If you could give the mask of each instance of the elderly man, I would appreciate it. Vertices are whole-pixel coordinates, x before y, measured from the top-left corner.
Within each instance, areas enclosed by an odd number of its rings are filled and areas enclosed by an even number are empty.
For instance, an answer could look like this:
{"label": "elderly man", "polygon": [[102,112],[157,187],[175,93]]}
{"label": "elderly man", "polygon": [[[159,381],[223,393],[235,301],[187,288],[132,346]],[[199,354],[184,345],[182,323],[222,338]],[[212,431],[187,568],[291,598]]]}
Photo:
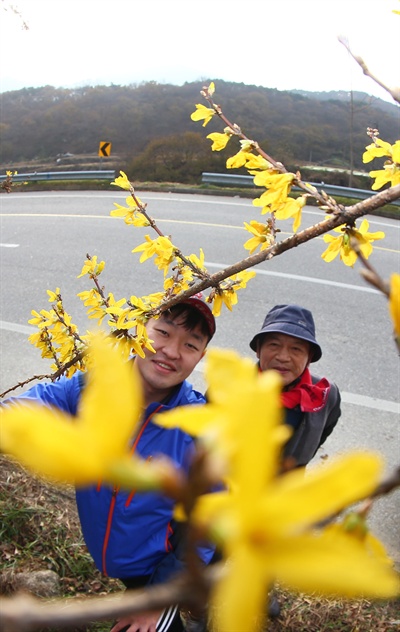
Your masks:
{"label": "elderly man", "polygon": [[322,351],[315,337],[315,326],[312,314],[308,309],[294,304],[274,306],[267,314],[261,329],[250,342],[251,349],[257,353],[260,372],[272,369],[280,373],[283,381],[282,401],[285,411],[285,422],[293,428],[293,434],[285,446],[283,454],[284,463],[294,466],[305,466],[314,456],[316,452],[333,430],[340,416],[340,394],[336,385],[323,378],[317,377],[309,371],[309,364],[321,359]]}
{"label": "elderly man", "polygon": [[[309,310],[294,304],[274,306],[267,314],[261,329],[250,342],[251,349],[257,353],[259,371],[274,370],[280,373],[283,382],[282,401],[285,413],[285,423],[293,427],[293,434],[284,447],[282,457],[283,469],[290,469],[294,467],[306,466],[333,430],[340,416],[340,394],[337,386],[326,379],[311,374],[308,368],[310,364],[319,360],[323,354],[315,336],[315,326],[312,314]],[[280,604],[273,590],[271,590],[268,607],[268,617],[275,618],[280,615]]]}

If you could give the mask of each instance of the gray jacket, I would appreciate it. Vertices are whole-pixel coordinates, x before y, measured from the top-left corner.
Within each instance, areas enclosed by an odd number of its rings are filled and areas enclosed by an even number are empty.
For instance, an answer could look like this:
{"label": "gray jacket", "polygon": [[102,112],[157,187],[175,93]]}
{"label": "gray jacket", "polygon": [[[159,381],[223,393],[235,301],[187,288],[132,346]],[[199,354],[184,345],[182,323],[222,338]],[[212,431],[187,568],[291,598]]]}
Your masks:
{"label": "gray jacket", "polygon": [[[340,404],[341,400],[339,390],[335,383],[331,383],[331,387],[328,396],[326,404],[319,412],[303,413],[302,419],[300,424],[286,444],[283,453],[283,457],[291,457],[295,459],[298,466],[306,466],[314,456],[318,449],[332,432],[341,414]],[[322,378],[312,375],[312,383],[316,383]]]}

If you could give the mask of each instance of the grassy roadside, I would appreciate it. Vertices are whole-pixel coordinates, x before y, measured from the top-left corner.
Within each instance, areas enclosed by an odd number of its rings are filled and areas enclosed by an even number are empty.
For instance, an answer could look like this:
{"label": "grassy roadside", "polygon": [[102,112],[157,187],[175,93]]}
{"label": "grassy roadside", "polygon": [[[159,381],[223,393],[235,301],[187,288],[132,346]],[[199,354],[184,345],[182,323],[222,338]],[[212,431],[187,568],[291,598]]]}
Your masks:
{"label": "grassy roadside", "polygon": [[[13,592],[13,579],[16,573],[44,570],[54,570],[60,577],[60,597],[66,598],[75,596],[104,595],[121,589],[121,584],[116,580],[103,578],[95,568],[83,542],[77,516],[72,488],[58,488],[33,477],[5,456],[0,456],[0,508],[2,519],[0,530],[0,593],[9,594]],[[400,600],[373,603],[366,600],[330,600],[313,596],[293,594],[278,587],[277,595],[281,604],[281,617],[270,622],[268,632],[400,632]],[[76,632],[107,632],[110,628],[110,621],[91,625]]]}

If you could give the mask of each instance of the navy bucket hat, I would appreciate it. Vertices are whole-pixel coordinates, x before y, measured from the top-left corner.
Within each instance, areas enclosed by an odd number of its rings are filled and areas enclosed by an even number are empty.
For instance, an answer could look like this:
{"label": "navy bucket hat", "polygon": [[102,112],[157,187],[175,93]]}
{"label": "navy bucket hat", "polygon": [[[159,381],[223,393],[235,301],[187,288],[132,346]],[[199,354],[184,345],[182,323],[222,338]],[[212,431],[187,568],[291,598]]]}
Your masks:
{"label": "navy bucket hat", "polygon": [[310,343],[312,347],[313,354],[310,362],[316,362],[322,357],[322,350],[315,337],[315,326],[313,317],[310,311],[300,306],[293,304],[288,305],[276,305],[266,315],[262,328],[253,338],[250,343],[250,346],[253,351],[257,351],[257,342],[260,336],[269,333],[280,333],[289,335],[306,341]]}

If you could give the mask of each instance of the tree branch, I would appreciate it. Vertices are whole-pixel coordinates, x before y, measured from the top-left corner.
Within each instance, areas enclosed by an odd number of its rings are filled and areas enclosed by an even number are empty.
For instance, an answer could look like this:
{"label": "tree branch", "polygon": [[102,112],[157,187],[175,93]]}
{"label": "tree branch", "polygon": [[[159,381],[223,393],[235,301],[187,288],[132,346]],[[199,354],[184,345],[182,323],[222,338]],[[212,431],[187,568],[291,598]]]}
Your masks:
{"label": "tree branch", "polygon": [[[111,596],[105,596],[90,598],[86,597],[81,601],[74,599],[73,601],[57,600],[45,603],[28,595],[18,595],[14,597],[0,599],[0,609],[3,632],[29,632],[46,627],[66,629],[91,622],[112,620],[137,613],[141,613],[164,608],[175,603],[191,608],[204,607],[204,603],[199,603],[197,588],[191,577],[185,573],[166,584],[153,586],[140,591],[129,591]],[[202,582],[206,581],[209,591],[222,572],[222,568],[216,565],[211,568],[207,568],[202,575]]]}

